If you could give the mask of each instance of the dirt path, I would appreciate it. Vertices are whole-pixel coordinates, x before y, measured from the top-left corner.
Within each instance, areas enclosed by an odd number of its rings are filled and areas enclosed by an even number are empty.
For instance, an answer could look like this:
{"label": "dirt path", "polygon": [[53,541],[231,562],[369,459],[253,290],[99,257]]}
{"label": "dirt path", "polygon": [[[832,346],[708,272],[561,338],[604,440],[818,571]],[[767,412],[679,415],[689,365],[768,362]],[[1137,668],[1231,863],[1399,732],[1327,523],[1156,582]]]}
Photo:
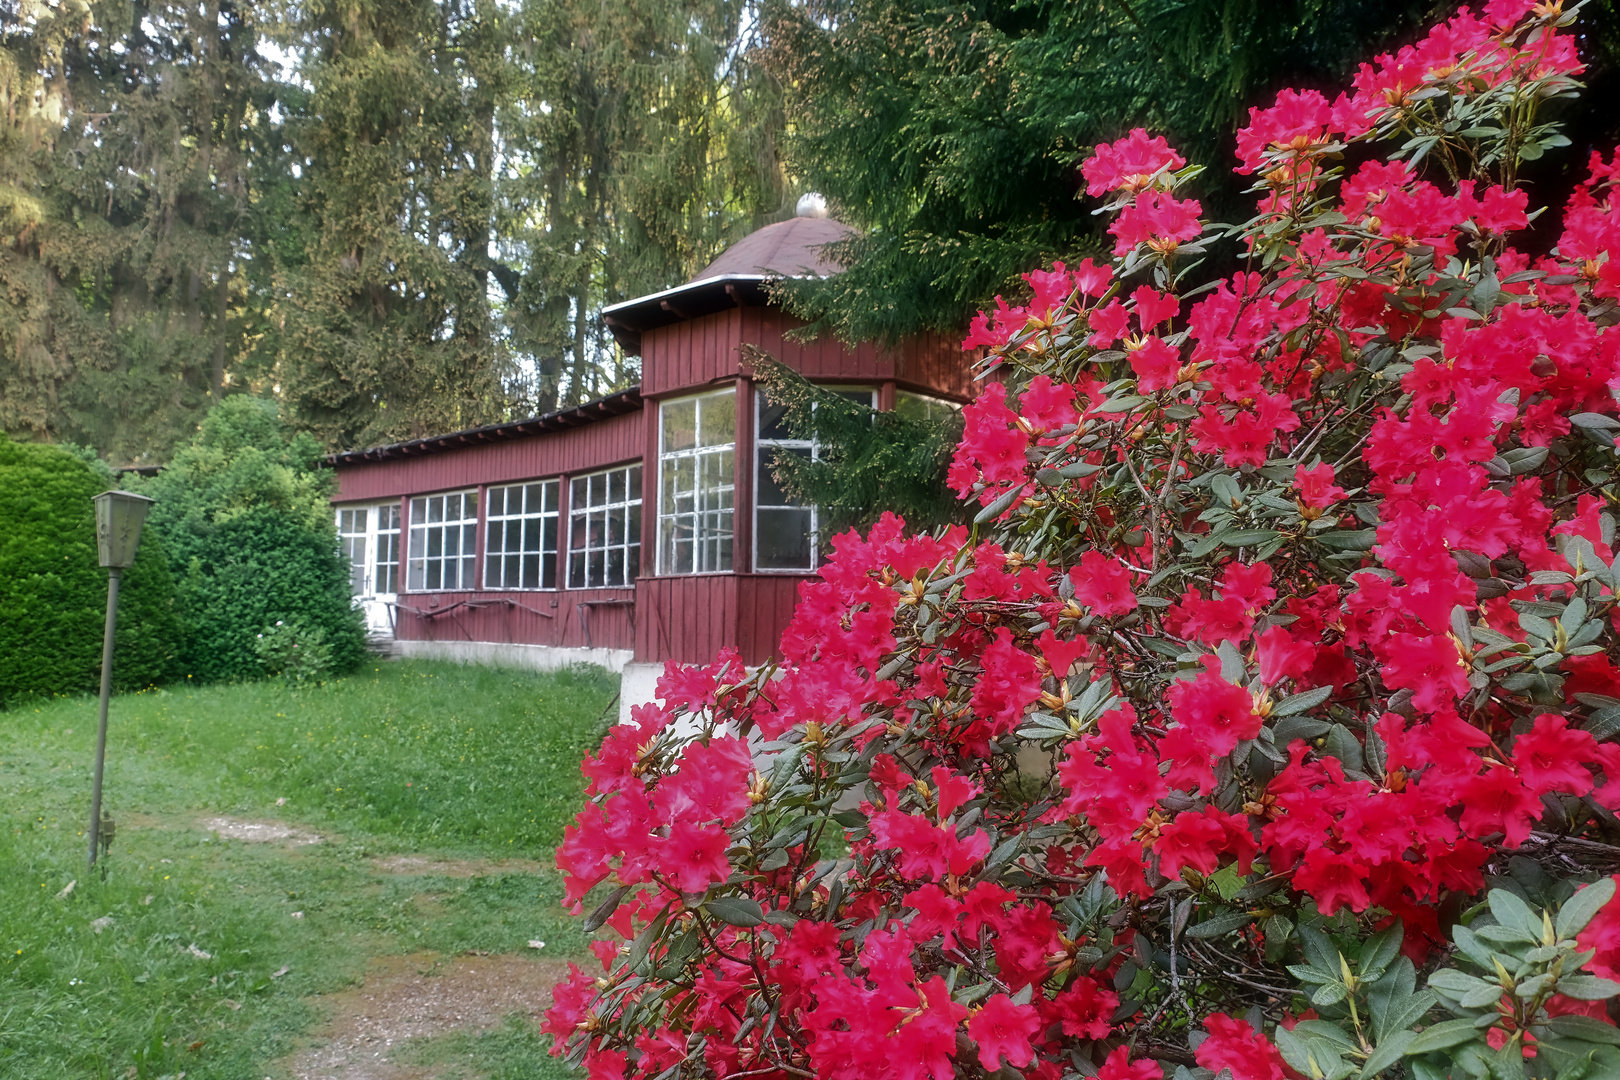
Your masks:
{"label": "dirt path", "polygon": [[507,955],[443,958],[428,953],[378,959],[360,986],[315,1000],[335,1010],[332,1019],[315,1034],[323,1043],[297,1054],[288,1065],[293,1080],[428,1080],[435,1070],[399,1065],[390,1060],[392,1051],[402,1043],[458,1030],[474,1031],[493,1027],[514,1012],[537,1021],[551,1002],[551,989],[566,973],[566,963]]}
{"label": "dirt path", "polygon": [[[311,1034],[306,1048],[276,1063],[273,1075],[298,1080],[434,1080],[446,1067],[408,1064],[393,1060],[403,1044],[459,1031],[476,1032],[496,1027],[514,1013],[538,1024],[551,1002],[552,988],[568,973],[566,960],[540,959],[538,952],[525,955],[444,954],[424,952],[374,958],[359,986],[309,999],[330,1018]],[[396,854],[369,859],[363,864],[374,874],[397,878],[442,878],[461,879],[538,871],[541,864],[525,859],[485,859],[409,854]],[[314,845],[329,846],[336,838],[284,820],[209,816],[186,823],[223,839],[279,847],[289,852]],[[441,897],[424,891],[410,898],[422,909],[432,909]],[[174,823],[146,818],[129,823],[136,828],[172,828]]]}

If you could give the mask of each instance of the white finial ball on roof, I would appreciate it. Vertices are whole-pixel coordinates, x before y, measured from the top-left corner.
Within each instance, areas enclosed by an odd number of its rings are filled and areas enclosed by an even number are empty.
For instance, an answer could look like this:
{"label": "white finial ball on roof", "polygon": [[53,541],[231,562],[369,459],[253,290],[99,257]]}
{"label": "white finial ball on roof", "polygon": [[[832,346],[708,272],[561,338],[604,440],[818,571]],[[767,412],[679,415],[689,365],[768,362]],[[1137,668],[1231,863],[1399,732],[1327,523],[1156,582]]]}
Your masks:
{"label": "white finial ball on roof", "polygon": [[828,207],[825,198],[817,192],[809,192],[800,197],[796,206],[796,216],[803,218],[828,218]]}

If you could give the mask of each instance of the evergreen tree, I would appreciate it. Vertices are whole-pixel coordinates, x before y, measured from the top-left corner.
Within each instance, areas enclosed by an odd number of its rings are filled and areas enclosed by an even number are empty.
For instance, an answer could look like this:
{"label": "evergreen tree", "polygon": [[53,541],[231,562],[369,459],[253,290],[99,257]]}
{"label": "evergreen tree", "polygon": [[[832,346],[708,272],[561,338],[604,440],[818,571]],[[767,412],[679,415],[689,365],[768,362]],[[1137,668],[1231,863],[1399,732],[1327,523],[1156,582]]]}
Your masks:
{"label": "evergreen tree", "polygon": [[529,2],[523,9],[523,87],[501,119],[509,170],[500,183],[503,253],[523,273],[505,308],[514,347],[531,359],[523,397],[538,411],[634,382],[635,374],[614,348],[597,314],[608,304],[678,284],[690,277],[730,242],[789,210],[777,145],[782,122],[779,85],[760,65],[751,46],[752,5],[742,0],[632,0],[616,5]]}
{"label": "evergreen tree", "polygon": [[0,2],[0,357],[0,429],[28,439],[87,442],[118,463],[165,460],[213,403],[239,390],[279,397],[290,421],[332,448],[388,441],[554,408],[632,382],[637,375],[599,324],[603,305],[682,282],[732,240],[788,209],[775,145],[782,123],[778,86],[753,59],[751,10],[746,0],[641,0],[614,6],[571,0],[413,0],[392,4],[292,5],[270,0],[127,4]]}
{"label": "evergreen tree", "polygon": [[262,113],[269,94],[251,10],[225,2],[95,5],[76,0],[49,5],[28,0],[7,13],[0,39],[0,281],[8,301],[0,310],[0,427],[36,438],[65,438],[92,444],[117,461],[162,455],[193,428],[202,412],[228,391],[232,362],[243,349],[243,274],[254,219],[248,161],[269,132]]}
{"label": "evergreen tree", "polygon": [[289,123],[298,154],[301,249],[279,252],[275,289],[280,320],[276,375],[296,420],[330,446],[352,446],[474,425],[500,417],[504,406],[488,296],[495,136],[492,123],[506,77],[506,15],[493,0],[413,0],[380,5],[347,2],[303,9],[303,20],[288,27],[311,90]]}
{"label": "evergreen tree", "polygon": [[778,449],[770,465],[774,478],[797,503],[819,508],[821,543],[849,529],[868,530],[886,511],[900,515],[912,529],[923,532],[967,519],[966,507],[947,486],[947,470],[962,433],[961,416],[951,410],[940,416],[915,415],[902,409],[880,412],[824,387],[817,386],[755,347],[743,346],[743,352],[772,403],[784,407],[783,423],[799,438],[816,442],[819,450],[815,458]]}
{"label": "evergreen tree", "polygon": [[[830,198],[838,216],[862,231],[837,249],[848,270],[824,281],[786,283],[782,294],[797,312],[849,340],[897,338],[922,328],[955,331],[997,292],[1018,289],[1017,275],[1037,265],[1098,250],[1100,227],[1084,197],[1077,167],[1094,145],[1142,124],[1167,135],[1191,160],[1209,164],[1200,196],[1217,217],[1235,213],[1245,181],[1230,174],[1230,135],[1248,113],[1283,85],[1334,87],[1375,49],[1403,43],[1431,15],[1456,6],[1429,0],[1134,0],[1097,4],[987,0],[780,0],[768,9],[772,62],[788,84],[789,157],[792,170]],[[1570,133],[1577,142],[1612,148],[1617,133],[1613,111],[1589,107],[1613,92],[1616,55],[1613,0],[1592,0],[1582,15],[1592,95]]]}

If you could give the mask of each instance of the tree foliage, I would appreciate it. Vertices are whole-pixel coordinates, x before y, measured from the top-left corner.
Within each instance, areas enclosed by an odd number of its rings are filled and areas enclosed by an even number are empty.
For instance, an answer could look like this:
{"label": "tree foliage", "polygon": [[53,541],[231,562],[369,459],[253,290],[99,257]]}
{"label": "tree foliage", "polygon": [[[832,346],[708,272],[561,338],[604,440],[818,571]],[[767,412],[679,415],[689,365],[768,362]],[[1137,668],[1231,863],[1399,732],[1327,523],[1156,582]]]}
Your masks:
{"label": "tree foliage", "polygon": [[123,462],[167,453],[229,385],[230,370],[252,344],[241,310],[256,220],[249,162],[273,136],[262,112],[270,99],[251,8],[221,3],[104,5],[71,1],[9,5],[0,24],[0,278],[7,301],[0,310],[0,428],[23,436],[75,440]]}
{"label": "tree foliage", "polygon": [[963,508],[946,484],[946,471],[962,429],[955,412],[936,418],[893,410],[878,411],[811,382],[753,346],[743,346],[743,355],[772,403],[785,408],[782,423],[798,438],[816,443],[819,449],[815,457],[777,451],[770,464],[774,477],[798,503],[818,507],[821,535],[827,538],[854,528],[865,531],[886,511],[898,514],[918,529],[928,530],[965,519]]}
{"label": "tree foliage", "polygon": [[547,410],[634,381],[636,370],[601,331],[603,305],[684,281],[729,242],[783,211],[787,201],[776,146],[780,92],[747,47],[756,24],[742,0],[639,0],[626,4],[422,0],[385,4],[218,3],[46,4],[23,0],[0,13],[0,357],[0,429],[33,439],[89,443],[117,462],[163,461],[223,396],[242,391],[279,397],[292,421],[333,449],[372,444]]}
{"label": "tree foliage", "polygon": [[[1227,173],[1231,135],[1257,101],[1284,86],[1331,87],[1378,47],[1404,42],[1441,6],[1425,0],[1133,0],[1117,3],[1030,3],[1014,0],[812,0],[772,5],[766,27],[774,63],[788,87],[789,164],[807,185],[828,195],[839,218],[862,230],[836,249],[847,270],[823,281],[788,282],[783,294],[794,310],[847,340],[893,340],[922,328],[953,332],[995,293],[1017,288],[1017,274],[1041,262],[1097,253],[1102,243],[1095,207],[1082,199],[1077,167],[1095,145],[1143,122],[1213,169],[1201,182],[1201,194],[1218,221],[1243,215],[1239,185]],[[1597,81],[1593,101],[1607,100],[1620,86],[1612,5],[1587,5],[1579,37]],[[1592,107],[1570,133],[1579,144],[1602,149],[1620,137],[1611,113]]]}
{"label": "tree foliage", "polygon": [[[1620,149],[1589,157],[1546,257],[1520,251],[1533,206],[1522,168],[1566,144],[1547,109],[1576,93],[1575,9],[1495,0],[1479,15],[1464,9],[1412,47],[1362,68],[1344,98],[1286,88],[1236,135],[1240,175],[1252,177],[1258,212],[1237,228],[1211,223],[1187,190],[1200,169],[1142,128],[1094,150],[1083,178],[1107,206],[1114,259],[1030,272],[1030,300],[979,316],[968,339],[1001,374],[967,410],[950,482],[979,508],[972,527],[908,536],[898,518],[840,538],[818,581],[804,585],[777,664],[749,672],[732,649],[705,667],[667,666],[657,692],[584,763],[591,797],[557,852],[573,904],[594,896],[600,971],[573,970],[546,1018],[558,1052],[601,1076],[893,1078],[1097,1076],[1102,1080],[1578,1079],[1619,1073],[1620,855],[1620,573],[1613,508],[1620,500]],[[1235,273],[1201,273],[1200,248],[1227,235],[1246,253]]]}

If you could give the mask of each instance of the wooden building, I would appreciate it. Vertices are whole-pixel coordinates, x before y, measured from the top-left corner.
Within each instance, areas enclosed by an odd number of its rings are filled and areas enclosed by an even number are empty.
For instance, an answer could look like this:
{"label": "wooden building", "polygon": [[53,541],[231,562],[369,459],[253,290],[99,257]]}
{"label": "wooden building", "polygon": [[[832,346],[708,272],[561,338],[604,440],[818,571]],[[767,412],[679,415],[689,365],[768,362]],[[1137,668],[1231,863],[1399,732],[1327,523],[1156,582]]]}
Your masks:
{"label": "wooden building", "polygon": [[813,445],[793,439],[741,360],[740,346],[752,343],[813,380],[883,409],[955,406],[970,395],[970,370],[955,341],[936,335],[909,340],[897,349],[845,348],[829,337],[803,345],[785,337],[799,323],[771,304],[765,285],[772,278],[837,272],[819,252],[848,228],[822,216],[800,216],[764,228],[736,243],[689,283],[607,308],[602,317],[623,349],[641,359],[642,384],[585,405],[534,418],[335,455],[337,524],[353,569],[354,588],[375,633],[393,636],[401,653],[511,662],[544,668],[584,659],[621,670],[629,663],[706,662],[728,644],[754,664],[774,653],[802,582],[815,575],[819,535],[816,508],[793,504],[770,477],[769,462],[777,448],[814,454]]}

